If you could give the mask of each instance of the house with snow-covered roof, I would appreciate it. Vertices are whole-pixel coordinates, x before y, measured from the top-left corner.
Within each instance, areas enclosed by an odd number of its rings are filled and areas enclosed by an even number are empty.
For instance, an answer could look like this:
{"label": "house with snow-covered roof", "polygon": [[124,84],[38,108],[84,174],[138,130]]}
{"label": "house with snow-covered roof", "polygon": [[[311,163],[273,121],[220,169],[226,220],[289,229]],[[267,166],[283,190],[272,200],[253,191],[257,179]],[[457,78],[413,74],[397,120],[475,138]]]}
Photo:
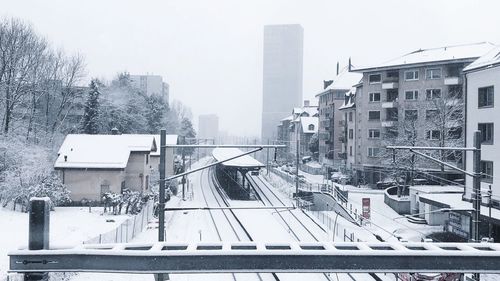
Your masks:
{"label": "house with snow-covered roof", "polygon": [[[387,168],[392,158],[385,150],[386,145],[409,145],[409,138],[416,146],[441,146],[443,142],[448,146],[463,146],[463,122],[451,122],[451,118],[461,118],[464,108],[459,109],[446,121],[446,125],[440,127],[435,124],[444,107],[439,107],[439,102],[445,100],[447,104],[463,104],[464,80],[463,69],[494,48],[494,44],[483,42],[478,43],[417,50],[379,64],[351,69],[357,73],[362,74],[362,87],[356,93],[356,147],[354,171],[356,178],[374,185],[388,176]],[[464,176],[446,167],[444,173],[439,165],[422,160],[415,168],[421,171],[430,178],[444,177],[448,180],[455,180]],[[462,157],[458,154],[448,153],[444,161],[463,167]]]}
{"label": "house with snow-covered roof", "polygon": [[302,156],[308,156],[311,154],[308,148],[309,139],[317,132],[318,125],[317,121],[318,117],[318,109],[317,105],[312,105],[309,100],[305,100],[303,107],[296,107],[292,109],[291,115],[288,116],[280,120],[280,122],[277,126],[278,132],[278,140],[279,142],[287,145],[287,149],[285,155],[280,155],[281,158],[288,158],[289,160],[293,159],[297,149],[296,143],[298,137],[300,141],[300,145],[299,149]]}
{"label": "house with snow-covered roof", "polygon": [[[59,172],[63,182],[71,192],[71,197],[73,201],[89,200],[100,201],[105,192],[121,193],[124,189],[146,192],[150,189],[150,177],[155,164],[151,163],[151,154],[159,152],[159,144],[153,135],[102,135],[68,134],[58,152],[58,156],[54,165],[54,169]],[[173,166],[173,160],[166,166]]]}

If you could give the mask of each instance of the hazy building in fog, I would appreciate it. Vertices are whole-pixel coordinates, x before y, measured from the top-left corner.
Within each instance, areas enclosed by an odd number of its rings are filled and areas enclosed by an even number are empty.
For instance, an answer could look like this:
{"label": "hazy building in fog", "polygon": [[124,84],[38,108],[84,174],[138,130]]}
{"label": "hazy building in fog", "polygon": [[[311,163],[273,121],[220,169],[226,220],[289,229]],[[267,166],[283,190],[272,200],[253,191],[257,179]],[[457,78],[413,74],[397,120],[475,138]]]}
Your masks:
{"label": "hazy building in fog", "polygon": [[163,81],[162,76],[158,75],[130,75],[131,83],[135,88],[139,89],[148,96],[155,94],[163,97],[166,102],[170,101],[169,100],[169,84]]}
{"label": "hazy building in fog", "polygon": [[280,122],[283,117],[289,115],[290,108],[300,107],[302,99],[303,63],[303,29],[301,25],[297,24],[289,25],[268,25],[264,27],[263,86],[263,96],[262,119],[261,138],[263,142],[276,139],[276,127]]}
{"label": "hazy building in fog", "polygon": [[219,119],[217,115],[215,114],[208,114],[204,115],[200,115],[199,117],[198,128],[198,138],[208,138],[212,139],[217,140],[219,132]]}

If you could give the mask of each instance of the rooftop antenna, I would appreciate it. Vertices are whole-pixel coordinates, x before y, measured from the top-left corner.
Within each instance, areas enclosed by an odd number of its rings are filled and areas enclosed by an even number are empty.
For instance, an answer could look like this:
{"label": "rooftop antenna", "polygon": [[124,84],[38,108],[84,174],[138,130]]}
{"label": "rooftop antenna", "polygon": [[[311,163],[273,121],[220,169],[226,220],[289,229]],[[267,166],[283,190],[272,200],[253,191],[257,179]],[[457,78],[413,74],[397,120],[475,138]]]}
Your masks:
{"label": "rooftop antenna", "polygon": [[336,74],[338,77],[339,73],[339,62],[337,62],[336,69]]}
{"label": "rooftop antenna", "polygon": [[352,66],[351,61],[351,57],[349,57],[348,67],[348,71],[351,72]]}

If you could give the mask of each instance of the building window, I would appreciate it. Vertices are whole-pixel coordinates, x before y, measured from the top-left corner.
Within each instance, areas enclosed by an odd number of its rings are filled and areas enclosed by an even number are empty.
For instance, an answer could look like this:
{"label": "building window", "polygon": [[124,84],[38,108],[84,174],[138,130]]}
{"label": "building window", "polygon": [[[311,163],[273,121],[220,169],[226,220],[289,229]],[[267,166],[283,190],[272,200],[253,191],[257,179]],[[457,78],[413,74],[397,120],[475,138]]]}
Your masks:
{"label": "building window", "polygon": [[405,99],[408,100],[418,100],[418,91],[416,90],[412,90],[410,91],[405,91]]}
{"label": "building window", "polygon": [[380,102],[380,93],[369,93],[369,101],[372,102]]}
{"label": "building window", "polygon": [[488,86],[490,87],[486,87],[480,88],[478,90],[478,106],[479,108],[484,107],[493,107],[494,105],[494,87],[492,86]]}
{"label": "building window", "polygon": [[405,71],[404,73],[405,81],[414,81],[419,79],[419,72],[418,70],[415,70],[411,71]]}
{"label": "building window", "polygon": [[493,144],[494,128],[494,124],[492,123],[479,123],[478,126],[478,130],[481,131],[481,143],[484,144],[490,145]]}
{"label": "building window", "polygon": [[308,130],[310,131],[313,131],[315,128],[313,124],[311,124],[308,126]]}
{"label": "building window", "polygon": [[368,149],[368,157],[378,157],[380,154],[380,148],[376,148],[370,147]]}
{"label": "building window", "polygon": [[416,120],[418,117],[418,110],[405,110],[405,120]]}
{"label": "building window", "polygon": [[349,116],[348,119],[351,123],[353,120],[353,112],[349,112]]}
{"label": "building window", "polygon": [[349,139],[353,139],[353,129],[349,129],[348,134]]}
{"label": "building window", "polygon": [[145,180],[145,190],[148,190],[149,188],[149,183],[150,185],[149,179],[149,175],[146,175]]}
{"label": "building window", "polygon": [[104,183],[100,185],[100,195],[102,199],[103,195],[110,192],[110,186],[108,182],[106,181],[104,181]]}
{"label": "building window", "polygon": [[373,139],[379,139],[380,137],[380,130],[378,129],[369,129],[368,132],[368,138]]}
{"label": "building window", "polygon": [[381,74],[373,74],[369,75],[369,84],[374,84],[381,83]]}
{"label": "building window", "polygon": [[432,140],[440,140],[441,138],[441,131],[437,130],[428,130],[426,134],[427,139]]}
{"label": "building window", "polygon": [[482,161],[480,162],[481,170],[481,177],[483,182],[493,183],[493,162],[491,161]]}
{"label": "building window", "polygon": [[428,100],[437,99],[441,98],[441,89],[427,89],[426,92],[426,99]]}
{"label": "building window", "polygon": [[367,119],[372,120],[380,120],[380,111],[369,111],[369,118]]}
{"label": "building window", "polygon": [[441,68],[428,68],[430,69],[426,69],[426,78],[429,79],[440,79],[442,76],[442,72]]}
{"label": "building window", "polygon": [[149,164],[149,156],[151,155],[148,154],[146,155],[145,156],[146,165]]}
{"label": "building window", "polygon": [[436,109],[429,109],[431,110],[426,110],[426,120],[431,120],[437,117],[438,113],[438,110]]}
{"label": "building window", "polygon": [[350,146],[349,149],[349,156],[350,156],[354,155],[352,153],[352,146]]}

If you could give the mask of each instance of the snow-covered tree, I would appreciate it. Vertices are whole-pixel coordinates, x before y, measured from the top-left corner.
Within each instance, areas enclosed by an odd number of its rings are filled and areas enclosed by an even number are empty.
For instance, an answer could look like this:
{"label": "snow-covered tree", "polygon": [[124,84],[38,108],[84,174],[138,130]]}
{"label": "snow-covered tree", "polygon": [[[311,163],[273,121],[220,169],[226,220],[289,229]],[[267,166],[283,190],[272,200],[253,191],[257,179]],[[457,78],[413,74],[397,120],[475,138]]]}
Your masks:
{"label": "snow-covered tree", "polygon": [[93,79],[88,87],[90,88],[88,94],[84,109],[84,112],[82,128],[83,133],[88,134],[97,134],[99,131],[99,115],[100,93],[98,87],[99,82],[95,79]]}
{"label": "snow-covered tree", "polygon": [[[179,131],[179,135],[181,138],[180,144],[191,144],[190,140],[188,140],[196,137],[196,131],[195,131],[191,122],[188,118],[184,118],[181,122],[181,126]],[[194,148],[182,148],[182,151],[183,155],[190,155],[194,152]]]}
{"label": "snow-covered tree", "polygon": [[319,150],[319,140],[318,135],[316,132],[310,139],[308,145],[309,150],[314,156],[316,158],[317,153]]}

